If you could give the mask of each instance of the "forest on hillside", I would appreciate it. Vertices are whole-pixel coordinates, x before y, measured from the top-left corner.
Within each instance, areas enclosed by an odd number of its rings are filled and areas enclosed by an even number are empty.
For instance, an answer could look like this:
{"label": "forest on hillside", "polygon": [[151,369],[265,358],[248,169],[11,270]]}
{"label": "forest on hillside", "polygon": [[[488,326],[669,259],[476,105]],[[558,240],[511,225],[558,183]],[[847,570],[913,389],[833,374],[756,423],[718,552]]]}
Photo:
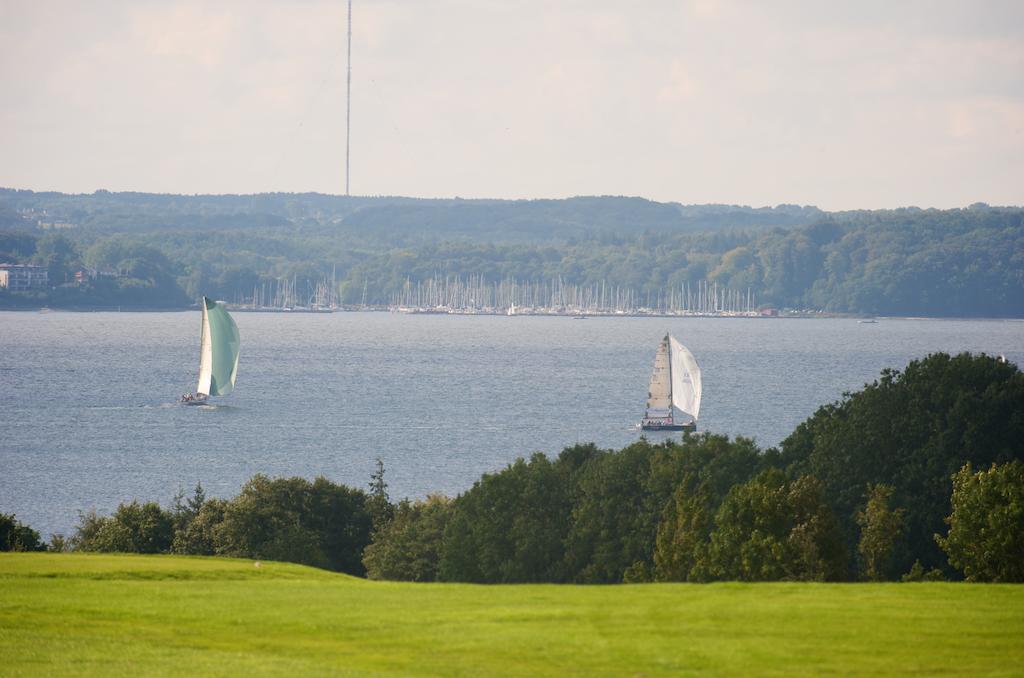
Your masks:
{"label": "forest on hillside", "polygon": [[[844,313],[949,317],[1024,317],[1024,209],[977,204],[961,210],[908,209],[825,213],[817,208],[786,205],[765,208],[658,203],[637,198],[600,197],[523,201],[344,197],[313,194],[267,194],[247,196],[183,196],[106,192],[78,195],[0,189],[0,262],[47,265],[52,289],[19,295],[0,292],[0,306],[104,306],[182,307],[203,294],[237,303],[251,302],[255,291],[288,283],[302,302],[319,286],[330,284],[341,303],[384,305],[410,284],[449,278],[615,287],[646,299],[705,282],[749,294],[759,305]],[[115,274],[75,283],[74,272],[83,268]]]}

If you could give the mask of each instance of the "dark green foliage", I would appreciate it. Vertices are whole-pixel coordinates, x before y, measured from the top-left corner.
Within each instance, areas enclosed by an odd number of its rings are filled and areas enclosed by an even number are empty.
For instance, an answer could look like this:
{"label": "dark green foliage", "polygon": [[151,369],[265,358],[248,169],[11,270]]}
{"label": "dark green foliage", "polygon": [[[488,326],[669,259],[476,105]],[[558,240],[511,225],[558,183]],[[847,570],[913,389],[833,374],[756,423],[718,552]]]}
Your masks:
{"label": "dark green foliage", "polygon": [[135,500],[129,503],[121,503],[110,517],[99,516],[94,510],[80,516],[80,524],[71,542],[75,549],[85,551],[138,553],[159,553],[169,551],[174,535],[173,516],[154,502],[141,503]]}
{"label": "dark green foliage", "polygon": [[704,433],[696,436],[687,436],[682,443],[669,446],[658,453],[652,475],[658,482],[656,494],[669,497],[663,503],[658,519],[651,565],[654,578],[661,581],[702,581],[710,577],[707,567],[707,548],[713,525],[713,516],[732,487],[747,480],[774,463],[774,454],[761,454],[751,439],[738,438],[731,442],[724,436]]}
{"label": "dark green foliage", "polygon": [[905,510],[891,507],[890,500],[893,493],[893,486],[878,484],[869,488],[867,505],[857,516],[857,522],[860,528],[860,539],[858,545],[862,575],[873,582],[894,578],[888,568],[896,541],[901,532]]}
{"label": "dark green foliage", "polygon": [[75,245],[71,240],[63,235],[51,233],[43,236],[36,242],[35,252],[33,263],[46,267],[50,286],[56,286],[73,280],[75,268],[80,262],[79,254]]}
{"label": "dark green foliage", "polygon": [[905,583],[913,583],[939,581],[944,581],[945,579],[941,570],[934,568],[926,572],[920,562],[916,561],[909,572],[903,575],[900,580]]}
{"label": "dark green foliage", "polygon": [[[621,582],[626,568],[637,568],[650,561],[654,542],[654,535],[661,509],[668,497],[652,491],[652,463],[656,448],[644,439],[619,451],[597,455],[582,468],[572,489],[572,523],[566,538],[566,563],[574,581],[582,583],[604,583]],[[671,490],[672,480],[668,478],[661,488]]]}
{"label": "dark green foliage", "polygon": [[447,581],[501,583],[524,582],[558,582],[566,580],[563,543],[568,532],[571,509],[570,496],[571,464],[563,461],[553,462],[540,453],[535,453],[528,462],[519,459],[499,473],[484,475],[473,487],[454,501],[451,517],[445,530],[439,577]]}
{"label": "dark green foliage", "polygon": [[[1024,313],[1024,210],[1013,208],[823,212],[815,208],[781,205],[773,208],[663,204],[637,198],[597,197],[526,201],[356,198],[310,194],[266,194],[250,196],[175,196],[129,193],[101,193],[79,196],[0,189],[0,220],[20,209],[43,211],[76,227],[42,239],[72,239],[77,250],[57,257],[48,244],[40,254],[36,236],[24,237],[25,221],[16,218],[0,237],[0,257],[22,262],[33,256],[55,267],[51,282],[61,284],[81,251],[86,261],[129,272],[124,282],[103,281],[41,301],[58,305],[183,306],[203,293],[234,302],[252,296],[254,288],[287,278],[304,295],[313,283],[336,276],[337,287],[346,303],[358,303],[385,304],[407,283],[448,276],[482,276],[491,283],[510,277],[523,281],[630,287],[643,298],[704,279],[738,290],[750,288],[759,304],[890,315],[1021,317]],[[0,297],[5,306],[25,305],[26,299]],[[141,247],[143,265],[132,265],[132,249]],[[165,254],[169,266],[158,261],[153,251]],[[125,254],[109,250],[123,243]]]}
{"label": "dark green foliage", "polygon": [[47,550],[58,553],[70,551],[71,547],[70,541],[61,533],[55,533],[51,535],[50,540],[47,546]]}
{"label": "dark green foliage", "polygon": [[[621,582],[628,569],[633,580],[647,575],[660,579],[686,579],[676,574],[685,566],[681,563],[694,555],[687,552],[688,508],[682,487],[703,489],[714,507],[733,485],[752,477],[768,459],[761,456],[752,441],[741,438],[731,442],[725,436],[704,433],[655,446],[644,440],[619,451],[597,455],[582,468],[573,487],[573,523],[567,539],[566,558],[573,580],[581,582]],[[655,548],[660,530],[663,534],[661,554],[657,557]]]}
{"label": "dark green foliage", "polygon": [[26,261],[34,255],[36,250],[37,237],[23,231],[0,231],[0,263],[13,263]]}
{"label": "dark green foliage", "polygon": [[654,579],[661,581],[705,581],[711,578],[707,549],[714,526],[715,498],[707,484],[700,481],[697,474],[687,473],[677,487],[657,529],[654,557]]}
{"label": "dark green foliage", "polygon": [[[0,262],[9,259],[23,263],[32,262],[47,267],[50,290],[21,293],[10,293],[0,289],[0,304],[10,307],[34,305],[51,305],[61,307],[119,306],[152,308],[159,307],[181,307],[190,302],[176,281],[179,265],[173,262],[158,248],[130,240],[111,238],[99,241],[86,249],[83,257],[79,242],[64,234],[49,234],[39,237],[0,233],[0,247],[12,247],[12,254],[6,257],[0,251]],[[94,276],[77,283],[74,274],[84,267],[91,267]]]}
{"label": "dark green foliage", "polygon": [[80,524],[68,544],[76,550],[205,555],[222,555],[294,562],[360,575],[365,572],[361,560],[363,550],[370,541],[371,517],[364,492],[318,478],[311,482],[301,478],[269,478],[257,474],[245,484],[238,496],[229,500],[207,499],[202,486],[198,484],[189,500],[179,492],[170,511],[162,509],[154,502],[121,504],[112,516],[103,517],[93,510],[80,515]]}
{"label": "dark green foliage", "polygon": [[699,484],[719,502],[733,484],[745,481],[774,458],[759,454],[752,441],[703,434],[654,446],[645,440],[618,451],[601,451],[588,444],[565,449],[554,463],[539,453],[528,461],[520,460],[499,473],[485,476],[454,502],[442,549],[440,575],[443,580],[495,583],[529,581],[604,583],[674,578],[666,573],[669,559],[686,555],[670,555],[672,536],[664,536],[662,572],[656,569],[655,542],[665,515],[674,526],[678,507],[671,501],[681,481]]}
{"label": "dark green foliage", "polygon": [[170,552],[186,555],[217,555],[220,542],[219,529],[224,520],[224,516],[228,501],[217,499],[210,499],[203,502],[201,506],[190,519],[176,530]]}
{"label": "dark green foliage", "polygon": [[936,540],[948,555],[950,564],[962,572],[968,582],[1024,582],[1024,463],[1016,461],[999,465],[993,464],[989,470],[973,473],[971,465],[967,464],[955,475],[953,481],[952,512],[947,521],[950,527],[946,538],[936,534]]}
{"label": "dark green foliage", "polygon": [[371,480],[369,484],[370,494],[367,500],[367,509],[371,517],[372,526],[375,532],[386,527],[393,517],[395,508],[390,502],[387,490],[388,485],[385,480],[385,469],[382,461],[379,457],[376,461],[376,470],[371,476]]}
{"label": "dark green foliage", "polygon": [[175,495],[171,511],[173,519],[175,532],[183,532],[197,515],[205,503],[206,499],[205,491],[199,482],[194,489],[191,497],[186,500],[183,490],[179,490],[178,494]]}
{"label": "dark green foliage", "polygon": [[38,532],[16,520],[16,514],[0,513],[0,551],[41,551],[46,550],[46,546],[41,540]]}
{"label": "dark green foliage", "polygon": [[885,370],[880,379],[842,401],[821,408],[782,443],[783,456],[793,476],[808,473],[820,479],[841,526],[851,561],[858,543],[857,514],[864,506],[863,488],[880,483],[893,486],[892,502],[906,510],[904,535],[893,554],[892,571],[906,573],[917,558],[925,569],[946,566],[946,558],[931,536],[943,530],[943,519],[950,514],[951,477],[967,462],[982,466],[1024,459],[1024,376],[1016,366],[987,356],[935,354],[910,363],[904,371]]}
{"label": "dark green foliage", "polygon": [[768,469],[746,483],[734,487],[725,498],[715,517],[715,525],[708,548],[708,563],[702,570],[715,579],[758,581],[782,580],[837,581],[845,574],[845,554],[838,528],[824,497],[824,488],[819,480],[806,475],[789,482],[779,469]]}
{"label": "dark green foliage", "polygon": [[185,499],[184,491],[180,490],[175,496],[171,510],[174,532],[174,536],[171,547],[171,552],[184,554],[209,555],[214,553],[212,542],[203,545],[204,540],[198,536],[204,532],[200,529],[192,530],[193,525],[207,503],[206,495],[201,483],[197,483],[190,498]]}
{"label": "dark green foliage", "polygon": [[368,578],[407,581],[428,582],[437,580],[444,532],[452,514],[452,501],[441,495],[431,495],[424,501],[411,502],[403,499],[394,509],[393,519],[381,529],[375,531],[372,543],[367,546],[363,554],[363,560]]}
{"label": "dark green foliage", "polygon": [[301,478],[270,478],[257,474],[244,485],[239,495],[225,505],[222,522],[216,527],[217,554],[301,563],[357,575],[365,574],[361,559],[363,549],[370,542],[371,518],[367,510],[367,497],[364,492],[331,482],[320,476],[311,482]]}

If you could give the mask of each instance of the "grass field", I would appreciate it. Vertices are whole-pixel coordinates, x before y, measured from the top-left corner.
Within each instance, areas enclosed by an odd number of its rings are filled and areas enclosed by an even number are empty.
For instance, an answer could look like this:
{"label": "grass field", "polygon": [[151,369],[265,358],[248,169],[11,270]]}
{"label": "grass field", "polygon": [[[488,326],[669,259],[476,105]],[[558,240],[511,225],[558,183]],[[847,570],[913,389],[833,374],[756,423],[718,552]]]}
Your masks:
{"label": "grass field", "polygon": [[63,554],[0,554],[0,675],[290,674],[295,675],[383,674],[508,675],[851,674],[891,675],[900,673],[985,674],[1020,675],[1024,670],[1024,586],[944,584],[760,584],[581,586],[530,585],[512,586],[433,585],[370,582],[295,565],[224,559]]}

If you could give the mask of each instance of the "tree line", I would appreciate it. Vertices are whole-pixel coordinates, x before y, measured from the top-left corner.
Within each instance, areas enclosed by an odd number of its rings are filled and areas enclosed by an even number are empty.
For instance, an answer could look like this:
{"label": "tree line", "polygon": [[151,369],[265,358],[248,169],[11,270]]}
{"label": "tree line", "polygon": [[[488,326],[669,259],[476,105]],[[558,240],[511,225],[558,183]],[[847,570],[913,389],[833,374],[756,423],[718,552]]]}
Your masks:
{"label": "tree line", "polygon": [[[630,198],[577,198],[560,201],[442,201],[273,194],[257,196],[156,196],[144,194],[100,194],[76,196],[0,190],[0,261],[42,263],[51,269],[49,301],[58,306],[120,297],[127,304],[182,307],[202,294],[240,303],[284,280],[303,293],[328,280],[336,282],[335,294],[346,304],[386,305],[409,285],[451,277],[484,279],[492,285],[511,279],[530,284],[558,280],[587,289],[602,286],[633,290],[644,299],[705,280],[724,288],[750,291],[764,306],[852,313],[970,317],[1024,317],[1024,209],[977,204],[962,210],[907,209],[829,213],[806,207],[685,206]],[[76,266],[95,264],[126,272],[121,278],[70,288],[61,287]],[[28,223],[21,212],[33,213],[38,220],[65,218],[71,227],[43,232]],[[0,294],[0,304],[30,303],[34,300]]]}
{"label": "tree line", "polygon": [[[1024,581],[1024,376],[1016,366],[985,355],[939,353],[911,362],[904,371],[886,370],[876,382],[818,410],[775,449],[761,450],[750,440],[706,433],[655,444],[644,439],[615,452],[584,443],[566,448],[553,460],[540,452],[483,477],[454,499],[435,494],[419,501],[390,501],[381,461],[367,491],[317,479],[253,477],[233,499],[208,499],[200,485],[187,500],[181,493],[167,509],[152,501],[123,503],[109,516],[85,512],[73,536],[51,538],[51,549],[218,555],[291,561],[372,578],[411,581],[601,583],[665,581],[877,581],[964,578],[970,581]],[[28,550],[45,548],[37,534],[8,515],[0,518],[0,547]]]}

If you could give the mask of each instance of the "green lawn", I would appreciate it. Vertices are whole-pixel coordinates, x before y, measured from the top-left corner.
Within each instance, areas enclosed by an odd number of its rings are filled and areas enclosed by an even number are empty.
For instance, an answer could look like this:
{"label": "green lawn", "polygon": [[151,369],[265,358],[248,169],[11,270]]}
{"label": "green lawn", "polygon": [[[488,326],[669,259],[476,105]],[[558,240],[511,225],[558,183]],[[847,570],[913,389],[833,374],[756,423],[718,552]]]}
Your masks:
{"label": "green lawn", "polygon": [[510,586],[424,585],[370,582],[295,565],[224,559],[63,554],[0,554],[0,675],[280,674],[299,675],[379,674],[508,675],[826,674],[969,673],[1020,675],[1024,668],[1024,586],[947,584],[859,585],[763,584],[576,586],[534,585]]}

